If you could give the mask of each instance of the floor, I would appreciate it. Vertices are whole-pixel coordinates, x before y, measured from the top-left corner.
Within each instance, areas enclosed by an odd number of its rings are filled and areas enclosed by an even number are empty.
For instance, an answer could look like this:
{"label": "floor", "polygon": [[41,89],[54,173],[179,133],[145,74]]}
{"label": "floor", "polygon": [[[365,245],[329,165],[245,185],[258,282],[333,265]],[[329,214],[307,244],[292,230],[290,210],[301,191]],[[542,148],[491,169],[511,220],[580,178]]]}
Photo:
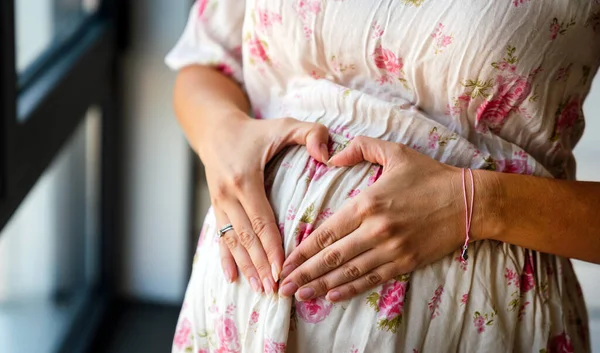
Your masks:
{"label": "floor", "polygon": [[179,307],[162,305],[138,303],[126,303],[118,306],[111,319],[106,321],[113,324],[102,328],[102,332],[96,340],[94,347],[90,353],[166,353],[170,352],[174,332],[179,312]]}

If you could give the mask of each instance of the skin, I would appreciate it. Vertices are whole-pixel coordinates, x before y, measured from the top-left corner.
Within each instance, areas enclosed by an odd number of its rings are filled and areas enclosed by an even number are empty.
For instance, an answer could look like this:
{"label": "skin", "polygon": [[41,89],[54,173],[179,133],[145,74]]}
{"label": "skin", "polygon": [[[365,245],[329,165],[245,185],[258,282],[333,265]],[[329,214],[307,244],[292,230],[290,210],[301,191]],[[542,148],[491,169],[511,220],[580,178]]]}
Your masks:
{"label": "skin", "polygon": [[[177,116],[189,142],[204,164],[212,203],[219,226],[232,222],[235,230],[228,232],[220,241],[222,267],[229,282],[237,281],[239,269],[256,291],[274,292],[281,273],[279,294],[305,300],[324,294],[332,302],[345,300],[370,289],[400,274],[407,273],[441,258],[461,247],[465,238],[465,210],[460,169],[438,162],[403,145],[364,137],[356,137],[348,147],[328,161],[326,146],[328,131],[323,125],[301,122],[290,118],[262,121],[248,118],[249,103],[243,92],[235,82],[218,72],[202,66],[190,66],[179,71],[174,93],[174,103]],[[474,174],[475,189],[471,241],[495,240],[546,253],[600,263],[600,183],[570,181],[476,170]],[[318,161],[337,167],[351,166],[364,161],[383,165],[383,173],[376,183],[352,199],[320,226],[284,260],[281,238],[264,191],[264,166],[284,145],[305,144],[309,154]],[[222,146],[245,146],[241,150]]]}
{"label": "skin", "polygon": [[[345,149],[330,160],[329,164],[335,166],[349,166],[364,161],[380,164],[384,167],[381,177],[370,187],[351,200],[320,226],[289,255],[284,264],[280,294],[284,296],[296,295],[297,300],[306,300],[323,295],[333,302],[346,300],[400,275],[435,261],[461,247],[465,239],[465,210],[461,169],[442,164],[403,145],[359,136]],[[546,178],[476,170],[474,174],[475,188],[471,241],[495,240],[551,254],[600,263],[600,183],[557,180]]]}
{"label": "skin", "polygon": [[[237,83],[213,69],[200,66],[189,66],[179,71],[174,90],[174,107],[179,121],[190,144],[204,164],[210,197],[219,227],[232,222],[234,230],[226,233],[220,240],[221,263],[226,278],[232,283],[238,279],[238,267],[255,292],[275,293],[276,289],[284,258],[281,236],[264,189],[264,168],[268,161],[278,152],[286,146],[299,144],[306,145],[309,154],[318,161],[325,162],[328,157],[327,147],[328,129],[320,124],[308,123],[289,118],[262,121],[250,118],[247,114],[250,108],[247,98]],[[232,146],[242,146],[245,148],[232,148]]]}

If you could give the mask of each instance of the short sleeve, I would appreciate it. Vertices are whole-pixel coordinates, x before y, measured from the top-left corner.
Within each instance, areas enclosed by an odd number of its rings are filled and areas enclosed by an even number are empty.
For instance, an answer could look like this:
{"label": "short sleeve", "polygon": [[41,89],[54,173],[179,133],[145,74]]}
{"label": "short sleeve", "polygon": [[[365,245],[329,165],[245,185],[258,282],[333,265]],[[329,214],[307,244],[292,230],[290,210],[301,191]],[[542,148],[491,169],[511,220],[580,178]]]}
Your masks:
{"label": "short sleeve", "polygon": [[202,65],[213,66],[241,83],[243,82],[241,49],[242,41],[242,32],[245,10],[245,0],[197,0],[192,7],[187,24],[182,35],[172,50],[167,54],[165,62],[172,70],[178,70],[186,66],[197,64]]}

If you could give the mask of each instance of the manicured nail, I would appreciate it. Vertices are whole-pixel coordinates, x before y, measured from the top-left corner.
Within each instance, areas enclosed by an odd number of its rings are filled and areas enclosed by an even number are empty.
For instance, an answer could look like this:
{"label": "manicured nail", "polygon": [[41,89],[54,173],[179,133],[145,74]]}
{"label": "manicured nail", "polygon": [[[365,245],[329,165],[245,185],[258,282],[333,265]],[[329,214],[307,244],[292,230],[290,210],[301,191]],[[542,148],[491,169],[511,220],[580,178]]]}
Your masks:
{"label": "manicured nail", "polygon": [[329,160],[329,157],[328,148],[326,144],[321,144],[320,147],[321,156],[322,160],[324,163]]}
{"label": "manicured nail", "polygon": [[231,270],[227,269],[225,269],[224,272],[226,278],[229,283],[233,283],[233,276]]}
{"label": "manicured nail", "polygon": [[279,278],[281,271],[280,267],[275,263],[273,263],[271,267],[272,273],[273,278],[276,283],[279,279]]}
{"label": "manicured nail", "polygon": [[341,293],[337,291],[332,291],[334,292],[330,292],[327,296],[329,301],[334,302],[340,300],[341,296]]}
{"label": "manicured nail", "polygon": [[260,283],[255,277],[251,277],[250,280],[251,287],[252,287],[255,292],[260,293],[262,292],[262,289]]}
{"label": "manicured nail", "polygon": [[264,280],[263,278],[263,284],[265,291],[267,295],[272,295],[274,292],[274,285],[273,281],[269,278],[265,278]]}
{"label": "manicured nail", "polygon": [[290,297],[296,292],[298,288],[296,284],[292,282],[288,282],[280,288],[280,295],[286,297]]}
{"label": "manicured nail", "polygon": [[315,294],[314,288],[306,287],[299,290],[297,294],[297,299],[303,301],[312,299],[312,298]]}
{"label": "manicured nail", "polygon": [[286,265],[281,272],[280,276],[282,276],[279,278],[283,279],[289,275],[294,269],[294,266],[290,264],[288,265]]}

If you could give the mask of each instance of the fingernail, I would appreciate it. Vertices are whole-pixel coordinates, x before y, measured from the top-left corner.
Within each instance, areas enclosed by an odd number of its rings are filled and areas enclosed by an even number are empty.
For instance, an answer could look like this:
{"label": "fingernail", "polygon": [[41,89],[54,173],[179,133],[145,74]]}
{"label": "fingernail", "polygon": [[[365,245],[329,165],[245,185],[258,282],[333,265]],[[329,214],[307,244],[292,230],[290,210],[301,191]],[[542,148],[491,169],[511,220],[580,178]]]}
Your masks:
{"label": "fingernail", "polygon": [[321,157],[323,162],[326,163],[329,159],[329,157],[328,148],[326,144],[321,144],[320,147]]}
{"label": "fingernail", "polygon": [[274,293],[273,288],[274,284],[273,286],[272,280],[268,278],[264,278],[263,280],[263,284],[265,291],[267,295],[271,295]]}
{"label": "fingernail", "polygon": [[275,263],[273,263],[271,267],[272,273],[273,278],[276,283],[279,279],[279,278],[281,271],[280,267]]}
{"label": "fingernail", "polygon": [[306,287],[301,289],[300,290],[297,294],[297,299],[300,300],[308,300],[312,298],[315,294],[314,288]]}
{"label": "fingernail", "polygon": [[232,283],[233,281],[233,276],[231,270],[227,269],[225,269],[224,272],[226,278],[229,283]]}
{"label": "fingernail", "polygon": [[290,265],[286,265],[281,272],[281,279],[284,279],[286,277],[293,271],[294,267],[293,265],[289,264]]}
{"label": "fingernail", "polygon": [[338,301],[341,297],[341,294],[337,291],[332,291],[334,292],[330,292],[327,297],[328,297],[328,300],[332,302]]}
{"label": "fingernail", "polygon": [[250,280],[251,287],[252,287],[255,292],[260,293],[262,292],[262,289],[260,283],[255,277],[251,277]]}
{"label": "fingernail", "polygon": [[280,291],[280,295],[284,296],[285,297],[290,297],[297,291],[298,287],[293,282],[289,282],[287,283],[281,287]]}

